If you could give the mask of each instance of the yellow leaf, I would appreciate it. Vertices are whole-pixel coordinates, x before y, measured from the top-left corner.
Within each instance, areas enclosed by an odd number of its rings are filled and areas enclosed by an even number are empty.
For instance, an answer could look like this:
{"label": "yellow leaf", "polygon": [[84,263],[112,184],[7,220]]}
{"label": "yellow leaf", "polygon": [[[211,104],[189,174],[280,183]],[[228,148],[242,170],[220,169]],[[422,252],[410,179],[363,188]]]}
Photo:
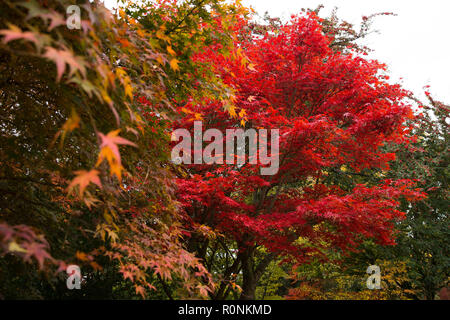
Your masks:
{"label": "yellow leaf", "polygon": [[235,106],[230,104],[225,104],[224,107],[227,112],[228,110],[228,112],[232,117],[236,117],[237,115],[235,108]]}
{"label": "yellow leaf", "polygon": [[133,89],[132,87],[128,82],[125,86],[125,94],[131,99],[129,100],[133,100]]}
{"label": "yellow leaf", "polygon": [[144,30],[141,29],[137,29],[136,31],[138,35],[142,38],[144,38],[148,35],[147,34]]}
{"label": "yellow leaf", "polygon": [[103,147],[100,151],[97,162],[95,166],[97,167],[106,159],[109,164],[110,164],[115,161],[115,156],[111,148],[107,147]]}
{"label": "yellow leaf", "polygon": [[118,235],[113,231],[108,228],[105,228],[112,243],[115,243],[117,241],[118,237]]}
{"label": "yellow leaf", "polygon": [[160,31],[159,29],[156,33],[156,37],[160,39],[164,39],[165,38],[164,31],[160,29]]}
{"label": "yellow leaf", "polygon": [[119,9],[119,13],[120,17],[124,19],[126,16],[125,10],[124,12],[123,9]]}
{"label": "yellow leaf", "polygon": [[[83,200],[86,205],[90,210],[93,205],[94,207],[96,203],[100,201],[99,200],[93,197],[87,196],[83,199]],[[87,190],[86,193],[87,194],[89,194]]]}
{"label": "yellow leaf", "polygon": [[113,102],[111,98],[106,91],[102,90],[101,92],[103,99],[107,104],[112,105]]}
{"label": "yellow leaf", "polygon": [[248,68],[248,69],[252,71],[256,71],[255,66],[255,65],[251,63],[247,66]]}
{"label": "yellow leaf", "polygon": [[105,225],[103,224],[99,225],[97,225],[96,230],[95,236],[100,235],[101,238],[104,242],[106,233],[105,229]]}
{"label": "yellow leaf", "polygon": [[115,174],[120,180],[120,173],[122,169],[120,151],[119,153],[118,145],[128,145],[132,146],[137,147],[134,143],[128,140],[118,136],[120,129],[109,132],[106,136],[105,134],[98,133],[100,137],[102,142],[100,146],[101,150],[99,154],[97,162],[96,167],[100,165],[105,158],[107,160],[110,166],[111,171],[111,175]]}
{"label": "yellow leaf", "polygon": [[121,181],[123,167],[121,164],[121,159],[118,147],[118,145],[126,145],[137,146],[130,141],[118,136],[120,129],[113,131],[109,132],[106,136],[101,133],[98,133],[102,140],[101,148],[96,165],[97,167],[106,159],[110,167],[110,176],[116,175],[119,181]]}
{"label": "yellow leaf", "polygon": [[26,253],[27,251],[27,250],[23,248],[18,244],[14,241],[13,241],[9,243],[8,250],[12,252],[17,252]]}
{"label": "yellow leaf", "polygon": [[170,63],[171,68],[175,71],[179,70],[179,66],[178,65],[179,61],[178,60],[174,58],[174,59],[171,60]]}
{"label": "yellow leaf", "polygon": [[181,110],[182,112],[191,114],[192,112],[192,111],[184,107],[182,107]]}
{"label": "yellow leaf", "polygon": [[175,56],[176,54],[174,50],[173,50],[171,46],[167,46],[167,50],[170,55]]}
{"label": "yellow leaf", "polygon": [[110,174],[111,176],[116,175],[117,178],[120,182],[121,180],[122,174],[122,170],[124,170],[123,166],[122,166],[115,161],[114,160],[111,164],[110,162]]}
{"label": "yellow leaf", "polygon": [[117,67],[116,72],[117,77],[122,78],[127,75],[126,71],[122,68],[118,68]]}
{"label": "yellow leaf", "polygon": [[61,135],[60,146],[62,147],[63,144],[66,136],[68,132],[70,132],[77,128],[79,128],[80,118],[73,108],[71,114],[71,115],[67,121],[64,124],[61,129],[55,136],[51,144],[52,146],[54,142],[56,142],[57,138]]}
{"label": "yellow leaf", "polygon": [[112,216],[105,211],[104,213],[104,217],[105,219],[108,223],[112,223],[113,221],[113,220]]}
{"label": "yellow leaf", "polygon": [[80,118],[74,109],[72,109],[71,117],[66,121],[62,128],[65,131],[69,132],[74,130],[74,129],[79,127],[80,119]]}
{"label": "yellow leaf", "polygon": [[160,39],[168,42],[169,43],[171,42],[170,39],[165,33],[166,28],[165,25],[162,25],[158,31],[156,33],[156,37]]}

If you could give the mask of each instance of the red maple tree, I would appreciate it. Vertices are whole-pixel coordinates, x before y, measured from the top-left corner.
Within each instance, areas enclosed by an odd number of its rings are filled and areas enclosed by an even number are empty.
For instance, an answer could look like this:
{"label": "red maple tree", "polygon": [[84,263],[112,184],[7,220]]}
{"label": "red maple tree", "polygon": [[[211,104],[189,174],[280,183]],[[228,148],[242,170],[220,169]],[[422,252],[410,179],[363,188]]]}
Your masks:
{"label": "red maple tree", "polygon": [[[422,193],[414,188],[412,180],[386,181],[379,185],[356,184],[345,187],[336,181],[341,176],[358,176],[373,168],[388,170],[390,161],[396,158],[394,154],[384,152],[382,146],[388,143],[407,143],[405,120],[413,116],[411,107],[403,101],[408,93],[398,85],[388,84],[385,65],[373,60],[369,60],[352,48],[340,51],[333,49],[333,33],[325,33],[321,19],[313,11],[304,15],[296,16],[278,28],[266,28],[265,32],[255,32],[254,26],[244,21],[236,27],[234,55],[224,56],[213,44],[194,59],[213,61],[218,75],[235,92],[234,105],[223,108],[223,103],[214,99],[206,100],[201,104],[188,101],[179,106],[186,115],[175,124],[175,128],[186,128],[192,132],[194,120],[203,120],[203,129],[216,128],[223,132],[230,128],[279,129],[280,137],[279,171],[273,176],[260,175],[261,164],[243,166],[223,164],[185,165],[185,174],[178,179],[178,197],[188,230],[189,249],[206,262],[209,258],[208,251],[215,241],[205,233],[205,229],[220,233],[225,245],[230,244],[238,250],[229,253],[231,260],[223,269],[216,292],[210,296],[219,300],[226,296],[233,276],[242,271],[242,299],[254,299],[256,284],[270,262],[281,257],[297,263],[305,263],[312,252],[320,253],[324,242],[343,251],[355,249],[363,239],[372,238],[381,244],[394,243],[393,227],[396,220],[405,215],[396,209],[402,196],[411,199],[424,197]],[[308,245],[298,239],[307,239]]]}

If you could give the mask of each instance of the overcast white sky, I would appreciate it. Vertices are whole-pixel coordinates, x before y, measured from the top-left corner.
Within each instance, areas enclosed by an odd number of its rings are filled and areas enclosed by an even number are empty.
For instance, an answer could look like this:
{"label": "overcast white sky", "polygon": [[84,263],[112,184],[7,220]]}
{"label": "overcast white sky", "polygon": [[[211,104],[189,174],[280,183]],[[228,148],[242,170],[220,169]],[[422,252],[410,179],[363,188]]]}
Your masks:
{"label": "overcast white sky", "polygon": [[[315,8],[320,4],[324,4],[321,16],[327,16],[334,7],[338,7],[338,16],[347,21],[359,25],[362,16],[380,12],[393,12],[398,16],[381,16],[376,18],[372,28],[380,32],[372,34],[362,42],[374,50],[370,57],[385,63],[389,66],[392,81],[399,82],[401,77],[404,87],[416,93],[420,98],[424,98],[422,87],[426,85],[431,85],[430,93],[445,103],[450,103],[450,5],[450,0],[309,0],[243,0],[242,3],[247,6],[251,6],[262,16],[266,10],[272,16],[287,18],[292,14],[300,12],[301,8]],[[115,0],[106,0],[110,4]]]}
{"label": "overcast white sky", "polygon": [[267,10],[271,16],[279,16],[287,18],[293,13],[298,13],[301,8],[316,8],[320,3],[326,7],[322,11],[322,16],[327,16],[334,7],[338,7],[338,17],[359,25],[362,16],[380,12],[393,12],[398,16],[381,16],[376,18],[372,27],[380,32],[372,34],[363,42],[375,51],[370,56],[388,65],[393,81],[399,82],[402,77],[404,87],[418,94],[423,92],[422,87],[426,85],[431,85],[431,93],[446,103],[450,103],[450,0],[363,0],[243,0],[242,3],[248,6],[252,6],[261,15]]}

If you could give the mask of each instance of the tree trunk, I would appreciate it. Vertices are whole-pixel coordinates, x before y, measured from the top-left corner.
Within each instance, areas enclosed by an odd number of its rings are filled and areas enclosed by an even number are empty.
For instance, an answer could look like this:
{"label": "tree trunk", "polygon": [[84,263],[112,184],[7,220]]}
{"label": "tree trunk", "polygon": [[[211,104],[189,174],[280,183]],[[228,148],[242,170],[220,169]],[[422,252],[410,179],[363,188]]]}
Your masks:
{"label": "tree trunk", "polygon": [[243,279],[242,292],[239,300],[255,300],[256,285],[257,281],[253,266],[254,262],[253,261],[253,249],[249,248],[244,252],[242,254],[242,265]]}
{"label": "tree trunk", "polygon": [[255,277],[244,277],[243,286],[242,288],[243,290],[240,297],[240,300],[255,300],[256,286],[256,282],[254,278]]}
{"label": "tree trunk", "polygon": [[259,281],[266,269],[269,264],[274,258],[277,255],[274,253],[267,254],[262,260],[255,268],[255,262],[254,253],[257,247],[252,247],[254,248],[249,248],[241,254],[241,259],[243,275],[243,279],[242,292],[239,300],[255,300],[256,296],[256,288]]}

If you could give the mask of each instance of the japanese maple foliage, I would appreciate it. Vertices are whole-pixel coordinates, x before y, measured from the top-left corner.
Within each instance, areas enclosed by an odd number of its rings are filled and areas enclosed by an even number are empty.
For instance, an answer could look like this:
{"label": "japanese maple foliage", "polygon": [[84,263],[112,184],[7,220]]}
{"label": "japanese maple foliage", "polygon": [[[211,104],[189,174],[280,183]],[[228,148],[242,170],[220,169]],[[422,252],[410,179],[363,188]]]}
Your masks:
{"label": "japanese maple foliage", "polygon": [[314,12],[294,17],[280,28],[270,28],[263,34],[254,33],[250,24],[243,20],[236,28],[234,53],[229,55],[218,54],[214,44],[195,56],[196,60],[212,62],[219,77],[235,91],[234,104],[230,105],[213,99],[205,100],[203,104],[188,102],[180,105],[180,111],[186,115],[174,125],[192,130],[194,120],[203,120],[203,130],[214,128],[224,131],[229,128],[280,129],[280,164],[278,172],[272,176],[260,176],[259,165],[185,165],[185,174],[178,179],[178,199],[185,214],[186,226],[190,231],[189,246],[199,258],[213,261],[214,257],[208,257],[208,246],[214,242],[197,229],[199,225],[205,225],[236,245],[239,250],[218,278],[221,282],[213,298],[224,298],[231,276],[242,270],[243,278],[242,298],[253,298],[256,284],[270,261],[279,256],[301,263],[307,261],[310,251],[320,252],[320,248],[325,245],[346,250],[355,248],[365,238],[373,238],[381,244],[393,244],[393,228],[395,221],[403,217],[404,213],[397,210],[399,198],[418,199],[424,196],[409,180],[387,181],[379,186],[360,185],[345,189],[325,178],[340,171],[356,173],[372,168],[389,169],[389,161],[395,159],[395,155],[383,152],[380,147],[389,142],[407,143],[405,121],[413,116],[411,108],[403,99],[409,94],[398,85],[389,84],[385,74],[386,66],[376,61],[366,59],[354,49],[350,48],[344,52],[332,50],[333,33],[324,33],[322,21]]}

